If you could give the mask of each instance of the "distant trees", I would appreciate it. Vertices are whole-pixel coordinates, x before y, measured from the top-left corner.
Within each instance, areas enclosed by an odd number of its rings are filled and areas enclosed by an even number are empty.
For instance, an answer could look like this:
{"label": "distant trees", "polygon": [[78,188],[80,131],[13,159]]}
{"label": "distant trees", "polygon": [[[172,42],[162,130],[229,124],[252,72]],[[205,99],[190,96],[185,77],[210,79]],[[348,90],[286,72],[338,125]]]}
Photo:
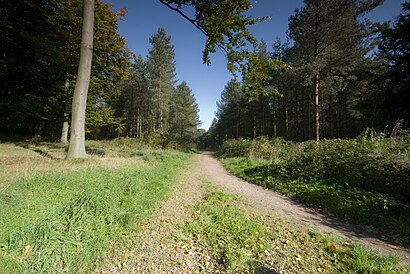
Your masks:
{"label": "distant trees", "polygon": [[154,108],[153,110],[155,123],[151,125],[154,132],[163,133],[168,130],[169,126],[167,122],[169,113],[171,97],[175,82],[175,54],[173,45],[170,43],[171,37],[167,35],[164,28],[159,28],[155,34],[149,39],[152,46],[148,51],[147,64],[148,76],[150,80],[149,88],[152,95]]}
{"label": "distant trees", "polygon": [[[156,45],[150,53],[150,57],[144,65],[149,82],[135,77],[133,83],[141,86],[130,93],[122,95],[122,100],[130,95],[135,106],[137,98],[148,82],[148,90],[155,93],[155,103],[149,111],[146,106],[131,110],[129,102],[124,107],[129,108],[126,112],[120,110],[120,83],[129,74],[131,54],[125,46],[125,41],[118,33],[118,22],[126,11],[113,12],[110,4],[106,4],[99,0],[70,0],[42,1],[17,0],[3,2],[0,7],[1,47],[0,63],[2,67],[0,74],[1,111],[0,128],[3,133],[39,134],[55,138],[61,132],[60,141],[66,143],[69,128],[68,119],[72,116],[71,134],[70,146],[77,142],[75,136],[82,139],[76,153],[69,153],[70,157],[84,157],[84,132],[92,137],[110,137],[121,135],[124,129],[124,125],[121,114],[126,113],[127,127],[133,134],[141,135],[143,125],[149,123],[151,127],[150,131],[163,133],[170,129],[169,116],[171,105],[169,99],[165,97],[171,94],[174,88],[172,63],[164,62],[170,67],[163,67],[160,58],[173,59],[173,52],[168,57],[160,51],[167,50],[167,38],[164,31],[157,34],[151,42]],[[246,27],[262,20],[252,18],[244,14],[251,6],[249,0],[219,1],[176,1],[160,0],[160,2],[182,15],[208,37],[203,54],[204,63],[210,63],[209,55],[219,47],[227,54],[231,65],[243,61],[242,54],[236,54],[237,49],[249,41],[253,44],[254,40]],[[80,77],[76,79],[76,71],[79,57],[82,10],[91,6],[95,7],[94,44],[91,73],[89,84],[84,82],[83,88],[77,90],[81,100],[74,99],[73,113],[70,112],[74,84],[79,87]],[[194,17],[189,17],[182,11],[184,7],[192,7],[195,11]],[[83,107],[77,108],[79,101],[87,102],[85,117]],[[88,51],[91,52],[91,39],[88,43]],[[151,113],[142,117],[143,112]],[[77,120],[81,125],[77,127]]]}
{"label": "distant trees", "polygon": [[176,86],[175,73],[175,57],[174,48],[171,42],[171,37],[168,36],[164,28],[159,28],[157,32],[150,38],[151,47],[148,51],[148,55],[146,59],[140,56],[135,61],[128,80],[123,82],[120,102],[117,105],[117,111],[125,120],[126,136],[133,137],[140,137],[149,134],[155,133],[177,137],[193,137],[197,135],[197,126],[200,124],[198,116],[199,110],[191,90],[185,81]]}
{"label": "distant trees", "polygon": [[172,93],[173,100],[171,102],[169,118],[169,132],[175,136],[180,138],[193,137],[198,136],[198,127],[201,123],[199,117],[199,109],[192,91],[188,85],[184,80],[182,83],[177,86]]}
{"label": "distant trees", "polygon": [[[409,43],[408,26],[408,2],[403,5],[405,13],[400,16],[393,28],[384,27],[379,40],[377,34],[380,30],[379,26],[366,19],[364,15],[383,2],[376,0],[362,1],[352,0],[346,1],[306,0],[303,8],[297,10],[289,19],[289,35],[290,43],[275,42],[270,52],[262,42],[253,55],[258,59],[249,58],[242,82],[234,84],[240,95],[229,96],[232,85],[232,81],[227,84],[218,103],[217,120],[212,126],[207,136],[218,143],[227,138],[253,138],[260,136],[282,137],[288,139],[298,141],[310,139],[355,137],[367,127],[384,130],[388,124],[390,131],[396,119],[403,118],[408,119],[409,108],[408,102],[408,47]],[[248,79],[257,79],[258,86],[249,84]],[[380,44],[379,51],[375,45]],[[267,74],[257,72],[262,70]],[[284,66],[280,61],[286,62]]]}
{"label": "distant trees", "polygon": [[397,19],[392,27],[388,26],[385,26],[381,33],[380,57],[387,59],[389,66],[389,70],[386,78],[388,81],[383,93],[385,99],[383,105],[384,111],[384,115],[389,118],[391,124],[402,119],[404,120],[404,125],[408,127],[410,124],[410,109],[409,105],[410,99],[410,29],[410,2],[406,2],[402,4],[403,8],[402,13]]}
{"label": "distant trees", "polygon": [[306,0],[304,8],[297,10],[289,20],[289,38],[294,41],[294,46],[289,49],[289,62],[301,75],[306,93],[311,93],[306,99],[312,99],[314,112],[314,123],[315,127],[314,134],[316,140],[320,140],[320,135],[327,137],[336,137],[336,130],[340,130],[341,135],[348,135],[346,129],[336,127],[336,122],[344,119],[338,115],[350,116],[349,108],[354,107],[354,103],[347,107],[347,98],[355,95],[349,96],[349,90],[354,84],[353,82],[358,81],[356,74],[357,70],[363,69],[363,65],[366,59],[365,55],[371,50],[365,40],[374,34],[375,29],[368,20],[361,23],[360,19],[363,15],[382,3],[382,1],[352,1],[339,0],[335,1],[317,0]]}

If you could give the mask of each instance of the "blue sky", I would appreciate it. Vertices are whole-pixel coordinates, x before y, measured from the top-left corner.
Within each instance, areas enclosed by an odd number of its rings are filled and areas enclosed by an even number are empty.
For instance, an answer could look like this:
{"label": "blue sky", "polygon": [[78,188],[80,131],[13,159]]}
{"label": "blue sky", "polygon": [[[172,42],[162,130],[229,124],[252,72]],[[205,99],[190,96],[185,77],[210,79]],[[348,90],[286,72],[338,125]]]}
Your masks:
{"label": "blue sky", "polygon": [[[185,80],[192,89],[200,109],[200,118],[202,122],[202,128],[208,129],[214,117],[216,109],[216,104],[225,85],[233,76],[226,70],[226,60],[222,53],[218,52],[211,56],[212,65],[208,66],[202,63],[202,50],[206,38],[188,22],[179,15],[163,5],[157,0],[103,0],[114,4],[115,10],[125,7],[129,10],[124,21],[119,23],[119,33],[126,38],[129,49],[136,54],[140,54],[145,57],[150,46],[148,38],[155,33],[159,27],[164,27],[171,37],[171,41],[175,48],[177,77],[178,82]],[[250,12],[254,16],[270,16],[271,19],[250,28],[256,38],[265,40],[270,48],[277,36],[284,41],[286,37],[285,33],[287,29],[288,17],[293,14],[294,10],[303,6],[303,0],[252,0],[253,8]],[[400,14],[401,4],[405,0],[385,0],[384,4],[373,11],[367,17],[374,21],[384,21],[391,20]]]}

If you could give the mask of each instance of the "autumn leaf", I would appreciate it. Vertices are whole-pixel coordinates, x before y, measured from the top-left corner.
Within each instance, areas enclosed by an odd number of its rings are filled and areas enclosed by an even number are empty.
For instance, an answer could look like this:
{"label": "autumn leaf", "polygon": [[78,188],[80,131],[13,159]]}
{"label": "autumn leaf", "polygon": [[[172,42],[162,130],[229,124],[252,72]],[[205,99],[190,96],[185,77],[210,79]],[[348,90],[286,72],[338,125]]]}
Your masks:
{"label": "autumn leaf", "polygon": [[31,253],[32,251],[32,247],[29,245],[27,245],[23,248],[22,253],[25,255],[27,255]]}
{"label": "autumn leaf", "polygon": [[150,224],[148,223],[150,222],[139,222],[139,224],[137,224],[141,227],[144,227]]}

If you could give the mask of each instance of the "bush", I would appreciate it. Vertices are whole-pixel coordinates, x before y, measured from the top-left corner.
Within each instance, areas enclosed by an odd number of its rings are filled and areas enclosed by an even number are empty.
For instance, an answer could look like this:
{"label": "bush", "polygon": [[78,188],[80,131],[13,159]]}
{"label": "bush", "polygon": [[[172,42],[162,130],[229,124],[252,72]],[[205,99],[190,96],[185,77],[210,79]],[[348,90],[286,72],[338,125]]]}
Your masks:
{"label": "bush", "polygon": [[231,139],[224,142],[221,147],[217,152],[218,157],[219,156],[228,157],[249,157],[250,149],[252,145],[252,141],[247,139],[243,139],[235,140]]}
{"label": "bush", "polygon": [[353,140],[322,140],[319,144],[314,141],[310,141],[299,143],[288,143],[278,140],[269,141],[264,138],[252,141],[248,140],[242,143],[248,144],[248,150],[241,149],[244,145],[238,141],[231,140],[223,145],[222,156],[236,156],[221,159],[224,165],[233,173],[249,181],[297,199],[306,204],[329,212],[343,218],[348,218],[355,222],[388,230],[410,239],[410,160],[409,138],[388,138],[378,135],[366,133]]}
{"label": "bush", "polygon": [[298,143],[285,142],[279,139],[269,140],[264,137],[254,140],[229,140],[224,142],[217,155],[224,157],[243,157],[253,160],[265,160],[266,166],[257,168],[260,170],[251,170],[247,172],[257,172],[267,176],[279,176],[287,178],[302,180],[307,182],[322,181],[327,184],[335,184],[348,187],[355,187],[392,195],[406,202],[410,202],[410,144],[409,139],[391,139],[366,133],[353,140],[323,140],[318,144],[313,141]]}

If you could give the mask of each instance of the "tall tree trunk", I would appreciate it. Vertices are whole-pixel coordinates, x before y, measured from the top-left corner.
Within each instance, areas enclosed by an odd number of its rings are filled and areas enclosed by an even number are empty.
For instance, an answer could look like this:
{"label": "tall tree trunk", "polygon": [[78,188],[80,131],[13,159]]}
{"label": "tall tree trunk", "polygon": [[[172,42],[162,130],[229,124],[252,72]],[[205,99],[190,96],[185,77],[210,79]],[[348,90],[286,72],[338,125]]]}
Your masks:
{"label": "tall tree trunk", "polygon": [[[315,131],[316,142],[320,142],[320,116],[319,95],[319,71],[317,71],[315,75],[315,122],[316,126]],[[315,16],[315,42],[314,55],[315,61],[317,61],[319,53],[319,39],[318,35],[319,31],[320,16],[320,12],[321,0],[317,0],[316,6],[317,10]]]}
{"label": "tall tree trunk", "polygon": [[90,80],[92,59],[93,41],[94,13],[94,0],[84,0],[84,4],[82,34],[81,44],[80,59],[77,76],[72,105],[72,115],[70,137],[70,142],[67,159],[76,158],[81,158],[86,157],[85,144],[85,118],[87,94]]}
{"label": "tall tree trunk", "polygon": [[319,96],[319,74],[318,72],[315,76],[315,117],[316,129],[315,133],[316,141],[319,142],[320,140],[320,115]]}
{"label": "tall tree trunk", "polygon": [[68,142],[69,123],[68,120],[69,114],[66,112],[64,112],[64,118],[62,130],[61,134],[60,143],[63,144],[67,144]]}
{"label": "tall tree trunk", "polygon": [[333,97],[334,96],[330,95],[329,100],[329,137],[333,139],[334,137],[334,119],[333,102]]}
{"label": "tall tree trunk", "polygon": [[[69,125],[68,118],[69,120],[68,107],[69,109],[67,101],[65,101],[65,106],[64,117],[61,135],[60,142],[62,144],[67,144],[68,140]],[[68,77],[67,77],[65,82],[64,89],[66,94],[68,93],[69,83]]]}
{"label": "tall tree trunk", "polygon": [[273,98],[273,103],[272,101],[273,109],[273,137],[276,138],[277,136],[277,111],[275,103],[276,102],[276,98]]}

